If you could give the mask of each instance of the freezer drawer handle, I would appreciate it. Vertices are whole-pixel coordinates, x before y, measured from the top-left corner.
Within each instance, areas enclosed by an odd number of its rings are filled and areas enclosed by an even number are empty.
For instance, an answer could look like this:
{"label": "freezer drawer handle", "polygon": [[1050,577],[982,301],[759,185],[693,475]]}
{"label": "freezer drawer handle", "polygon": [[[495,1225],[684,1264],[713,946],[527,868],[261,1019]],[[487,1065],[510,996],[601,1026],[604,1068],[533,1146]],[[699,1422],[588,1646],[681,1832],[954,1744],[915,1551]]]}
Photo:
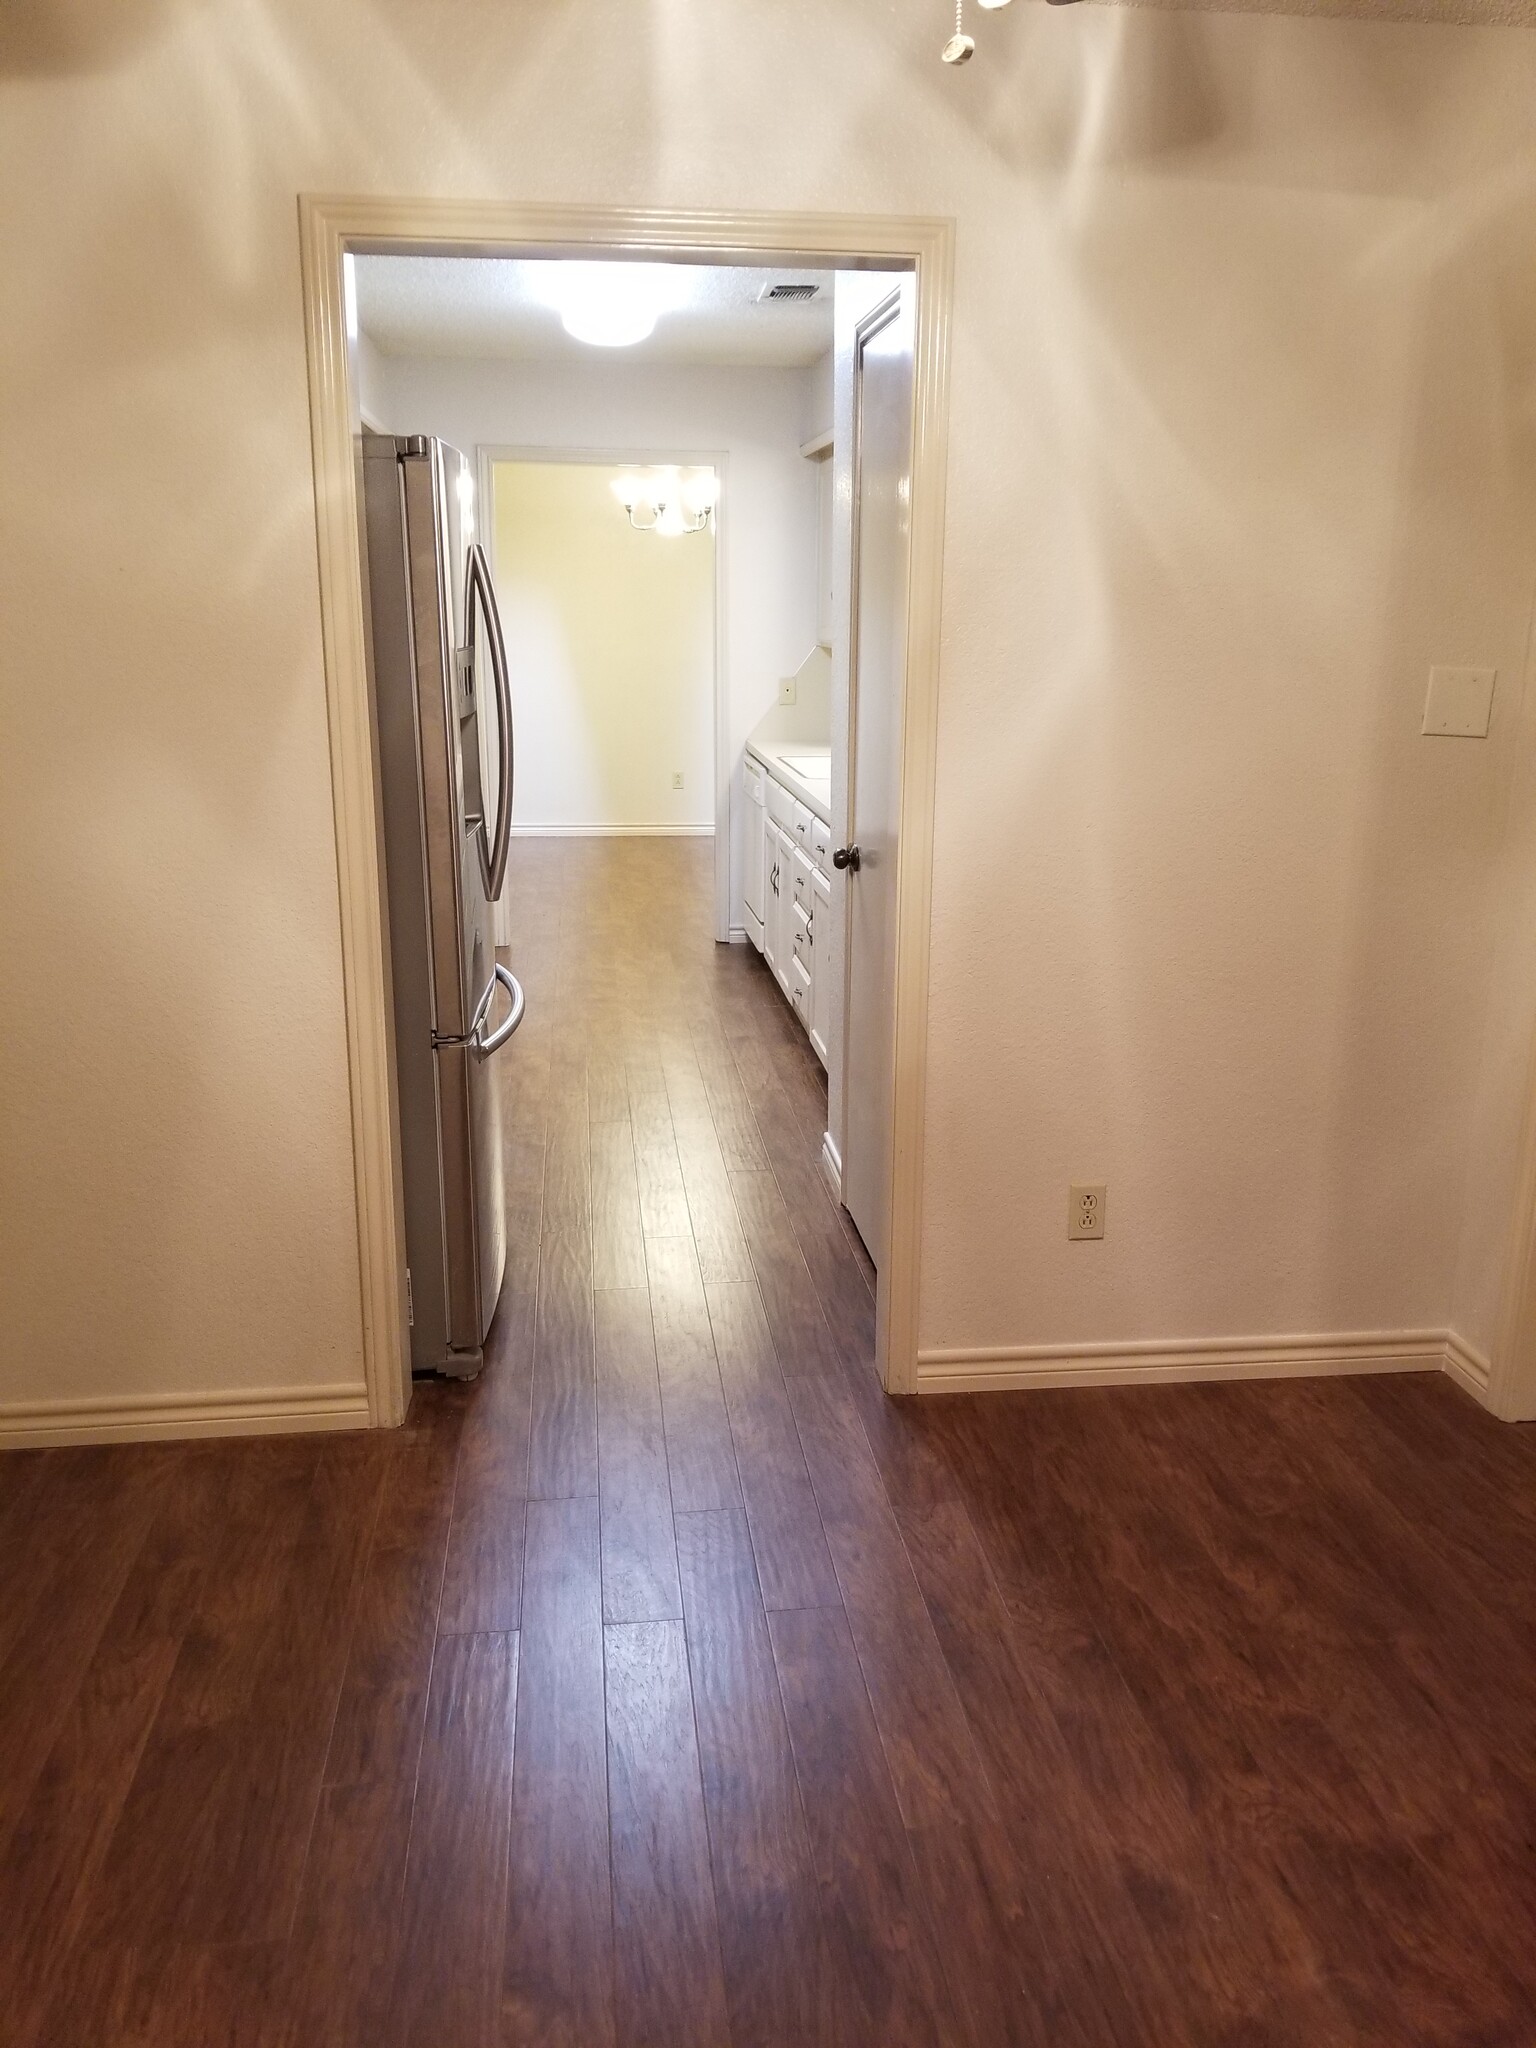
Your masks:
{"label": "freezer drawer handle", "polygon": [[482,872],[487,900],[494,903],[500,898],[508,856],[513,799],[514,773],[512,709],[506,655],[490,570],[481,544],[473,543],[469,551],[465,608],[469,657],[473,668],[477,614],[483,616],[496,693],[498,746],[498,813],[494,841],[488,843],[483,822],[479,830]]}
{"label": "freezer drawer handle", "polygon": [[508,968],[498,962],[495,967],[495,981],[505,988],[511,998],[511,1010],[504,1022],[488,1037],[484,1036],[484,1023],[490,1007],[488,999],[477,1022],[471,1043],[478,1058],[487,1058],[500,1049],[510,1038],[522,1022],[526,1006],[524,992]]}

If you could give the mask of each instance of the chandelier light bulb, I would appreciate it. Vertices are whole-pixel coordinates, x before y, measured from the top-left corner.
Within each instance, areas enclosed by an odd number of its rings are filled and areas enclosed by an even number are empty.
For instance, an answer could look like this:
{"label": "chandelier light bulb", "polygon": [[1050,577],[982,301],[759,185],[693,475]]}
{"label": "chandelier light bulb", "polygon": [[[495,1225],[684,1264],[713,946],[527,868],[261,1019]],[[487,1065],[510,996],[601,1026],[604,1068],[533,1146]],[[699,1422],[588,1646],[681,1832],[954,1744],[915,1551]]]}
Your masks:
{"label": "chandelier light bulb", "polygon": [[635,530],[673,537],[707,530],[719,501],[719,479],[713,468],[682,473],[676,466],[660,466],[644,473],[624,472],[610,479],[609,487]]}

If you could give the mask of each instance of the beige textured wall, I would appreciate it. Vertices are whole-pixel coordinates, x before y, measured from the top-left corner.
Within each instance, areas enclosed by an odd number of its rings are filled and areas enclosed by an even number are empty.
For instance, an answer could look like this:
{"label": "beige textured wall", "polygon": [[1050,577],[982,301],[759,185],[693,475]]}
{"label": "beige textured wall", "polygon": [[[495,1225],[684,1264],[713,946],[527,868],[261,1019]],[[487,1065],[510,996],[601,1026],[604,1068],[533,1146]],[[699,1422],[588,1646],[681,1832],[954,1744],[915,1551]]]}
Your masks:
{"label": "beige textured wall", "polygon": [[[3,466],[0,1027],[0,1393],[11,1396],[346,1381],[360,1372],[346,1080],[294,203],[300,189],[947,213],[959,224],[937,836],[924,1334],[930,1343],[1017,1343],[1436,1325],[1457,1309],[1475,1342],[1490,1331],[1515,1063],[1530,1039],[1532,961],[1519,933],[1510,811],[1536,548],[1531,365],[1536,328],[1536,39],[1520,33],[1096,7],[1014,9],[986,23],[985,60],[956,75],[935,62],[935,9],[838,0],[515,7],[498,0],[12,0],[0,17],[0,194],[9,282],[0,319]],[[1496,662],[1502,681],[1490,743],[1421,742],[1415,728],[1431,661]],[[1062,1215],[1071,1176],[1110,1182],[1108,1241],[1068,1248]]]}
{"label": "beige textured wall", "polygon": [[715,547],[713,530],[668,539],[633,529],[609,488],[617,470],[607,465],[500,462],[492,465],[494,566],[510,665],[517,680],[518,742],[529,770],[520,788],[513,821],[521,827],[712,827],[714,820]]}

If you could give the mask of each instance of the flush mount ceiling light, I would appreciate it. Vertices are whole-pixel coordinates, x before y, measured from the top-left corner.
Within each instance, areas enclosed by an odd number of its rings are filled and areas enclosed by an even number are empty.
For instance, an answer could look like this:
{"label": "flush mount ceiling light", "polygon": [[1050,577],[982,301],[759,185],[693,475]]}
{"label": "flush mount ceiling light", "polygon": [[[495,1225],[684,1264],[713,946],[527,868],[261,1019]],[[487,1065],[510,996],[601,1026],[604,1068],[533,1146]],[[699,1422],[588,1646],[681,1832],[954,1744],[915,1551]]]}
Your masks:
{"label": "flush mount ceiling light", "polygon": [[614,479],[611,487],[636,530],[672,537],[699,532],[710,525],[719,496],[718,477],[711,468],[685,472],[673,467],[663,467],[643,472],[628,472]]}
{"label": "flush mount ceiling light", "polygon": [[661,315],[677,307],[686,295],[687,281],[678,275],[676,266],[616,261],[562,261],[550,265],[546,289],[547,300],[559,313],[566,332],[585,344],[601,347],[630,347],[646,339],[653,331]]}

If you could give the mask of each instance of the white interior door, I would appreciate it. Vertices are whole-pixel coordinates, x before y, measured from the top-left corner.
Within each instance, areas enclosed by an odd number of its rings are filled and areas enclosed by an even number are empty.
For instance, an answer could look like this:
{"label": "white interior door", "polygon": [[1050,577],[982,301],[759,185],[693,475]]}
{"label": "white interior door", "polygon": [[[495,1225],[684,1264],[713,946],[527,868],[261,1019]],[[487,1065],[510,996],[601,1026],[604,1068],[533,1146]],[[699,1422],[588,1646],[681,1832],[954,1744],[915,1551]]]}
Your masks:
{"label": "white interior door", "polygon": [[849,848],[858,850],[844,870],[848,909],[844,1063],[846,1102],[842,1182],[843,1199],[877,1268],[883,1266],[888,1242],[893,1078],[896,867],[908,600],[914,349],[913,287],[908,279],[860,324],[854,348],[853,587],[850,692]]}

